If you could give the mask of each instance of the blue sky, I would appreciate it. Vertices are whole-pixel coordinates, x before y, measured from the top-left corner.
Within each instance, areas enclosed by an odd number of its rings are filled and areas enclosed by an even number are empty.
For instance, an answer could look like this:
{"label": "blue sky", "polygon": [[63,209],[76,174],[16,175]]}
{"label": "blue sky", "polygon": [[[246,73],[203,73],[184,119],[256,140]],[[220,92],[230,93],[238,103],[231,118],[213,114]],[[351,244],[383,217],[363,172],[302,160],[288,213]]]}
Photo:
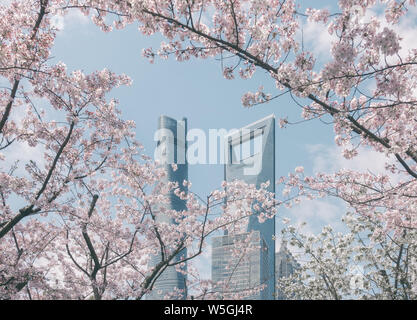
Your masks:
{"label": "blue sky", "polygon": [[[142,49],[149,47],[158,48],[162,38],[158,36],[144,37],[137,30],[136,26],[132,25],[123,30],[103,33],[89,21],[75,15],[66,19],[64,27],[57,38],[53,51],[54,61],[64,61],[70,70],[80,69],[87,73],[98,69],[107,68],[117,73],[125,73],[133,79],[133,86],[115,89],[108,95],[119,99],[124,118],[136,121],[137,139],[143,143],[148,154],[153,155],[155,144],[153,136],[156,129],[158,116],[164,114],[179,119],[185,116],[188,120],[189,128],[204,129],[208,137],[208,129],[224,129],[238,128],[274,113],[277,119],[288,116],[290,121],[300,120],[300,108],[286,95],[266,104],[247,109],[241,105],[241,96],[248,91],[255,92],[261,84],[273,94],[277,93],[270,78],[260,69],[251,80],[227,80],[223,78],[220,63],[214,59],[177,62],[174,58],[166,60],[156,59],[155,64],[150,64],[141,54]],[[311,153],[307,146],[321,144],[328,145],[333,143],[332,128],[316,121],[312,121],[282,129],[277,125],[276,139],[277,177],[285,175],[299,165],[305,166],[307,171],[311,169]],[[203,195],[218,187],[223,178],[223,165],[196,165],[190,167],[189,175],[196,193]]]}
{"label": "blue sky", "polygon": [[[117,73],[125,73],[133,79],[132,86],[119,88],[111,92],[109,96],[119,98],[123,118],[135,120],[138,140],[143,143],[148,154],[153,156],[155,145],[153,138],[159,115],[164,114],[179,119],[185,116],[188,120],[189,129],[196,128],[205,130],[207,137],[209,129],[227,129],[238,128],[274,113],[277,119],[287,117],[292,122],[301,120],[300,109],[292,100],[289,95],[285,95],[269,103],[248,109],[241,105],[241,96],[248,91],[255,92],[260,85],[274,95],[278,93],[268,75],[259,69],[251,80],[226,80],[222,75],[220,62],[213,59],[178,62],[172,57],[167,60],[156,59],[154,64],[150,64],[141,54],[143,48],[153,47],[157,49],[162,38],[158,35],[147,37],[138,32],[136,25],[130,25],[124,30],[107,33],[102,32],[86,18],[78,14],[73,13],[65,18],[63,28],[58,36],[52,53],[55,61],[64,61],[70,70],[82,69],[86,74],[98,69],[107,68]],[[287,176],[288,172],[293,172],[295,167],[301,165],[305,167],[307,173],[313,173],[317,154],[321,153],[320,148],[328,148],[328,152],[333,152],[333,128],[318,121],[310,121],[282,129],[276,124],[276,177]],[[341,208],[334,205],[332,199],[304,205],[294,211],[282,210],[277,221],[277,230],[281,229],[281,217],[288,216],[294,221],[309,220],[311,231],[318,231],[323,225],[337,220],[343,212],[337,212]],[[213,189],[218,188],[223,178],[223,165],[190,165],[189,178],[193,183],[193,191],[204,197]]]}

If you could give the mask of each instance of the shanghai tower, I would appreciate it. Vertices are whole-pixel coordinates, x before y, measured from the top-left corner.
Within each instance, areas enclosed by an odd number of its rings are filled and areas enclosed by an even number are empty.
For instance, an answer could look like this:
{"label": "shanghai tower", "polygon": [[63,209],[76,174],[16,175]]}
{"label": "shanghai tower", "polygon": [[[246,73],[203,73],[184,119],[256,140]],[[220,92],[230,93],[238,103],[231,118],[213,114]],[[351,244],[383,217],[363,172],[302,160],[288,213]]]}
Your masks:
{"label": "shanghai tower", "polygon": [[[186,160],[187,144],[186,140],[187,126],[187,118],[178,121],[165,115],[161,115],[158,120],[158,130],[155,138],[157,141],[157,149],[156,156],[167,173],[166,178],[166,182],[177,182],[182,191],[187,192],[187,188],[183,186],[183,181],[188,179],[188,165]],[[174,266],[169,266],[163,272],[156,281],[150,294],[147,299],[158,300],[168,297],[172,299],[169,295],[175,292],[178,294],[173,298],[180,299],[185,299],[187,295],[186,280],[186,275],[176,270]],[[169,196],[168,210],[182,211],[187,209],[185,200],[178,198],[172,190]],[[171,224],[175,223],[172,218],[159,213],[155,218],[157,222],[163,222]],[[186,249],[184,249],[169,263],[173,263],[182,259],[186,256]],[[161,254],[154,256],[151,260],[151,265],[155,267],[161,260]],[[176,169],[172,168],[175,163]],[[187,268],[185,264],[183,271]]]}

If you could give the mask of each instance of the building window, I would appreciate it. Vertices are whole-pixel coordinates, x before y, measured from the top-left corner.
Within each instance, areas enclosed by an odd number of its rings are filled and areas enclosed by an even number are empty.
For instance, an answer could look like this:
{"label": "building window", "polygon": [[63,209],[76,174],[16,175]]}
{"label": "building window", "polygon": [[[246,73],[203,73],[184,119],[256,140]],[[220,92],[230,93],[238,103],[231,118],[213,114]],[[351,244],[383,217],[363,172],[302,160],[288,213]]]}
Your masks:
{"label": "building window", "polygon": [[262,153],[263,131],[261,130],[257,130],[243,137],[241,137],[240,141],[235,143],[231,141],[230,148],[230,159],[232,164],[238,164],[247,159],[253,157],[258,154]]}

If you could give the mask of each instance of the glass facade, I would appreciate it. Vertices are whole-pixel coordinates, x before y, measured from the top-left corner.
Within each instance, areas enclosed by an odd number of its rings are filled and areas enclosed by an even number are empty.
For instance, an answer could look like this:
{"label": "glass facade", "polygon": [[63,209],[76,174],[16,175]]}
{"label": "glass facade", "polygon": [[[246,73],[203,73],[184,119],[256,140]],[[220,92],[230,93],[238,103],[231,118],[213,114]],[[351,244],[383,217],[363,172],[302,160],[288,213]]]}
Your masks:
{"label": "glass facade", "polygon": [[[299,269],[299,265],[292,255],[290,251],[288,250],[285,241],[281,245],[280,250],[276,254],[275,262],[276,278],[276,287],[279,288],[279,282],[281,278],[285,278],[291,276],[298,267]],[[286,300],[287,298],[281,290],[277,289],[276,294],[276,300]]]}
{"label": "glass facade", "polygon": [[[213,290],[219,293],[219,297],[229,298],[236,294],[246,296],[247,299],[253,299],[257,297],[247,292],[252,289],[256,289],[260,283],[260,262],[262,257],[260,248],[262,244],[260,238],[260,234],[257,230],[256,232],[236,235],[226,235],[212,238],[212,281],[217,284]],[[246,247],[236,250],[235,245],[238,245],[246,241]]]}
{"label": "glass facade", "polygon": [[[160,116],[158,123],[158,136],[157,151],[159,151],[157,157],[167,171],[166,181],[177,182],[182,190],[187,192],[187,188],[183,186],[183,181],[188,179],[188,165],[186,161],[187,142],[186,144],[187,120],[184,118],[179,121],[166,116]],[[187,294],[186,281],[186,277],[183,273],[179,272],[173,267],[167,267],[159,277],[155,283],[152,291],[146,298],[158,300],[163,299],[174,292],[178,293],[172,298],[185,299]],[[169,209],[179,211],[186,210],[186,205],[185,201],[180,199],[171,191],[170,198]],[[163,215],[157,215],[156,220],[160,222],[174,223],[171,218]],[[151,258],[151,265],[155,267],[161,260],[161,256],[157,255]],[[176,256],[172,262],[178,261],[187,254],[185,249]],[[175,162],[177,169],[175,170],[171,167]],[[186,270],[186,264],[183,269]]]}

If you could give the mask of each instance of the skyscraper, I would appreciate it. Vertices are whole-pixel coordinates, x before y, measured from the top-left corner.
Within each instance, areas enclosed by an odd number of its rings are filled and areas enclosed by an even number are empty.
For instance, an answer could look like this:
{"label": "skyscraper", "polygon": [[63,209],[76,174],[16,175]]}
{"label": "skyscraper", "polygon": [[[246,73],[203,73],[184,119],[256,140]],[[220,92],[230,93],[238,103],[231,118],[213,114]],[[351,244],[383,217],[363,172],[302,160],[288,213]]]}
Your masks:
{"label": "skyscraper", "polygon": [[[217,281],[230,282],[236,290],[243,290],[262,285],[267,286],[258,293],[247,298],[250,299],[273,300],[275,295],[275,219],[269,219],[261,224],[258,220],[258,216],[254,214],[249,219],[247,231],[253,235],[251,242],[258,245],[258,249],[249,253],[245,260],[240,259],[228,254],[233,243],[240,240],[243,235],[226,235],[213,238],[212,247],[213,247],[212,280]],[[272,115],[248,125],[227,136],[226,146],[225,181],[241,180],[259,187],[263,183],[270,182],[268,191],[275,192],[275,117]],[[230,271],[230,266],[234,266],[234,273]]]}
{"label": "skyscraper", "polygon": [[288,277],[292,275],[297,268],[299,268],[299,265],[288,249],[285,241],[282,241],[280,249],[276,254],[275,262],[276,278],[276,300],[284,300],[288,299],[282,291],[278,289],[280,279]]}
{"label": "skyscraper", "polygon": [[[156,157],[161,163],[167,171],[166,180],[172,182],[178,182],[179,187],[187,193],[187,188],[183,186],[183,181],[188,179],[188,165],[186,160],[187,144],[186,140],[187,126],[187,120],[185,117],[180,121],[163,115],[159,117],[157,134],[156,139],[158,139]],[[179,290],[180,294],[180,298],[185,299],[186,295],[186,276],[182,273],[176,271],[175,267],[170,266],[162,273],[153,286],[153,291],[148,295],[147,299],[162,299],[167,295]],[[172,191],[169,195],[170,201],[168,209],[177,211],[186,210],[186,201],[179,199]],[[160,222],[175,223],[170,217],[161,214],[156,216],[156,220]],[[154,266],[161,261],[161,254],[151,258],[151,265]],[[175,258],[171,263],[177,261],[186,255],[186,251],[184,248]],[[172,164],[176,164],[177,168],[174,170]]]}
{"label": "skyscraper", "polygon": [[[260,299],[259,292],[251,292],[250,290],[258,288],[260,284],[265,282],[265,279],[259,279],[267,273],[261,271],[261,266],[266,264],[261,262],[267,262],[266,249],[266,243],[261,239],[259,230],[254,232],[234,235],[226,235],[214,237],[212,241],[212,281],[219,285],[213,290],[219,293],[219,297],[234,297],[235,294],[242,295],[247,299]],[[242,250],[239,250],[239,254],[233,253],[234,246],[245,241],[246,247]]]}

